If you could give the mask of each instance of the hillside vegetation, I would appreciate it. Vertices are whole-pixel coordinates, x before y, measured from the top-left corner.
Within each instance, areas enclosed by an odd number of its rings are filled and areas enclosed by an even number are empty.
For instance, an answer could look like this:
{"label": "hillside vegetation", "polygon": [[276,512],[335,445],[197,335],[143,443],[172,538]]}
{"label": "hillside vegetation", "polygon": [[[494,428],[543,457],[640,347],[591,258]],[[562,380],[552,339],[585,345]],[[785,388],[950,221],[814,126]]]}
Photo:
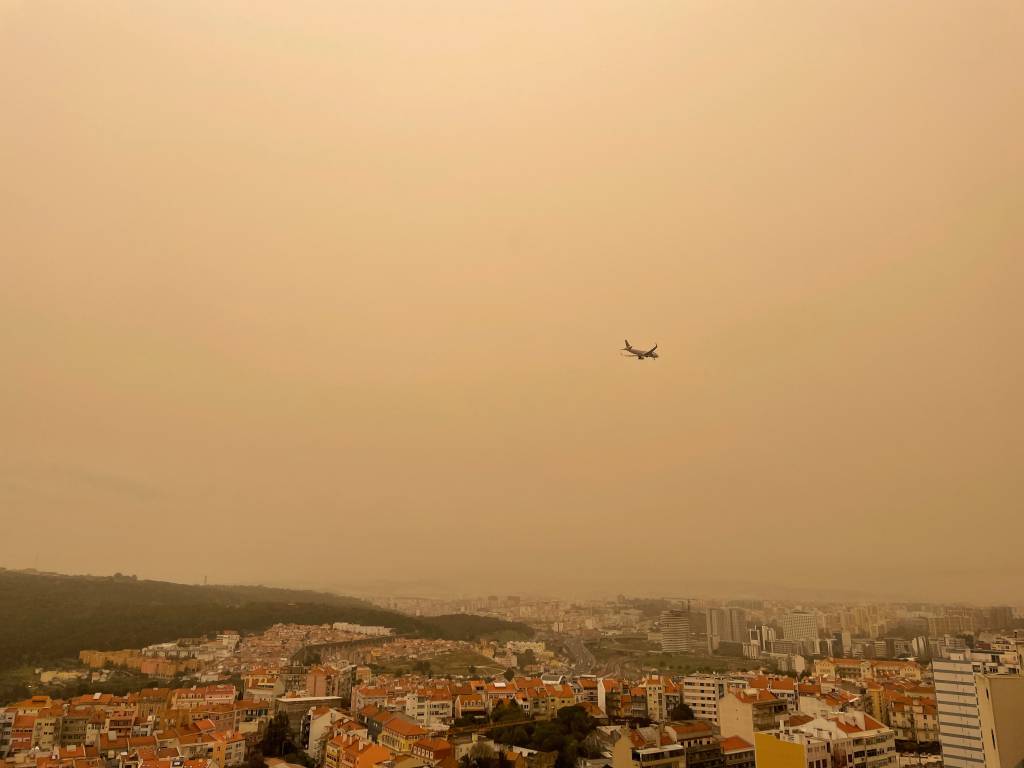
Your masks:
{"label": "hillside vegetation", "polygon": [[84,648],[104,650],[130,648],[227,629],[249,632],[260,631],[278,622],[321,624],[339,621],[394,627],[399,633],[432,638],[471,640],[484,636],[530,636],[530,627],[493,618],[464,615],[418,618],[376,607],[359,599],[318,592],[254,586],[196,586],[118,576],[110,577],[72,576],[0,569],[0,670],[76,656]]}

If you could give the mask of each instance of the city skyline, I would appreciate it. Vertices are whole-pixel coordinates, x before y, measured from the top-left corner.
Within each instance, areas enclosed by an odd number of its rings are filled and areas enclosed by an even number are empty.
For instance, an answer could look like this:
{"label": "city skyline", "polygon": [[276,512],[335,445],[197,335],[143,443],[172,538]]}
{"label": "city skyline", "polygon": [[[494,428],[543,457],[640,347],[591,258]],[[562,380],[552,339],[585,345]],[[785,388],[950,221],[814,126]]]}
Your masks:
{"label": "city skyline", "polygon": [[[145,573],[117,573],[137,579],[193,586],[251,586],[318,591],[344,597],[354,597],[374,602],[403,599],[440,603],[475,602],[489,598],[514,598],[532,601],[553,601],[584,604],[605,602],[618,599],[667,601],[683,608],[689,602],[726,607],[756,601],[818,608],[833,605],[903,605],[940,606],[961,605],[979,608],[1005,606],[1024,612],[1024,603],[1013,589],[1007,590],[1008,598],[1004,600],[948,600],[893,594],[885,596],[853,593],[848,590],[823,591],[798,587],[788,588],[767,584],[759,588],[735,593],[723,588],[706,591],[622,591],[523,590],[513,591],[480,587],[474,590],[450,589],[437,585],[433,588],[420,582],[409,584],[375,582],[334,586],[312,582],[290,582],[286,580],[247,582],[211,582],[206,574],[193,581],[155,578]],[[35,567],[10,569],[0,561],[0,570],[76,577],[107,578],[115,576],[113,572],[88,572],[74,573]]]}

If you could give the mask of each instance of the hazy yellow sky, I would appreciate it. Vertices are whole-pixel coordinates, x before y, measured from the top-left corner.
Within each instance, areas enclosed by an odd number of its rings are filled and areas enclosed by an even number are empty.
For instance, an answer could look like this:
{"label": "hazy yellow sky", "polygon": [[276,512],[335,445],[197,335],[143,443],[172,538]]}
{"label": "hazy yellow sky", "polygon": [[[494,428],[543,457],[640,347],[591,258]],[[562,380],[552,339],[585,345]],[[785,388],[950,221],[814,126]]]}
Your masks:
{"label": "hazy yellow sky", "polygon": [[[1024,4],[1018,2],[510,1],[0,0],[0,565],[177,579],[302,584],[354,591],[384,584],[402,591],[705,594],[782,586],[954,599],[1020,601],[1024,569],[1021,258],[1024,250]],[[640,363],[618,357],[624,336],[639,345],[660,343],[661,360]]]}

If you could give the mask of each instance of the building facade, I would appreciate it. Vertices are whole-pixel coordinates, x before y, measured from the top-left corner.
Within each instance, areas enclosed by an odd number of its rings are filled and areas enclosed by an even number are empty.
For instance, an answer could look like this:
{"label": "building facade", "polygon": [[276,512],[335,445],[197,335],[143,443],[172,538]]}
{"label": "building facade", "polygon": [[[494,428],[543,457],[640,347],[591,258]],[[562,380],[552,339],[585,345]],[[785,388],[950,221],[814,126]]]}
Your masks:
{"label": "building facade", "polygon": [[660,621],[661,639],[661,647],[663,652],[672,653],[687,652],[691,649],[690,626],[688,614],[681,610],[666,610],[661,613]]}
{"label": "building facade", "polygon": [[976,676],[1019,676],[1021,671],[1020,658],[1013,644],[995,644],[992,648],[950,652],[950,658],[933,660],[933,668],[941,745],[945,768],[976,768],[985,765],[985,735],[982,729]]}

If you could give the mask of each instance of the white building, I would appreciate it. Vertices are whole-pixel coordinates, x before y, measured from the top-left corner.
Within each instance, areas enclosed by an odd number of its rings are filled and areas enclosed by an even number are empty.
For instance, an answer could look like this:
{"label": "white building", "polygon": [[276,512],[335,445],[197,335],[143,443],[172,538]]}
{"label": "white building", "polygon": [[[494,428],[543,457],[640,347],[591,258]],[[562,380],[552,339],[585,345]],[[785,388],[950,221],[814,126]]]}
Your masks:
{"label": "white building", "polygon": [[405,700],[405,714],[425,728],[435,728],[451,722],[454,715],[454,701],[448,694],[438,690],[422,690],[409,692]]}
{"label": "white building", "polygon": [[318,765],[322,761],[323,749],[329,733],[334,722],[347,716],[341,709],[324,706],[310,708],[304,719],[301,732],[306,735],[305,750]]}
{"label": "white building", "polygon": [[689,706],[694,713],[695,718],[708,721],[718,726],[719,722],[718,704],[728,688],[728,679],[722,676],[706,674],[704,675],[691,675],[684,677],[681,685],[683,703]]}
{"label": "white building", "polygon": [[944,768],[976,768],[985,764],[984,735],[980,718],[978,691],[974,675],[1019,675],[1021,671],[1020,657],[1011,641],[1002,642],[996,641],[991,650],[950,651],[950,658],[934,660],[932,664]]}
{"label": "white building", "polygon": [[686,612],[679,610],[666,610],[661,613],[660,625],[661,635],[661,647],[663,652],[687,652],[691,649],[689,616]]}

